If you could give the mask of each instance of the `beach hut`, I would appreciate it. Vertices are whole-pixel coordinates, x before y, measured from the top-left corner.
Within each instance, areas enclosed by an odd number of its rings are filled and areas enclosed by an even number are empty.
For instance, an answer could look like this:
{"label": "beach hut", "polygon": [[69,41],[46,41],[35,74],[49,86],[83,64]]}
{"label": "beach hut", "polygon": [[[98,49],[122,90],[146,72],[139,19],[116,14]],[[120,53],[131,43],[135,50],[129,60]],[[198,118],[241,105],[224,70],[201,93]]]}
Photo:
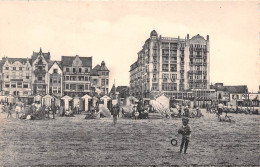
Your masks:
{"label": "beach hut", "polygon": [[65,111],[69,109],[69,101],[73,100],[72,99],[72,98],[66,95],[67,96],[65,96],[61,98],[64,102],[64,107]]}
{"label": "beach hut", "polygon": [[53,101],[54,103],[55,98],[52,96],[48,94],[49,95],[45,95],[42,99],[43,103],[43,105],[47,106],[51,106],[52,104]]}
{"label": "beach hut", "polygon": [[100,98],[100,99],[104,101],[104,107],[107,108],[107,102],[112,99],[106,95]]}
{"label": "beach hut", "polygon": [[12,95],[8,95],[7,98],[6,98],[8,103],[15,103],[15,97]]}
{"label": "beach hut", "polygon": [[85,106],[84,110],[87,111],[89,110],[89,106],[88,103],[89,105],[89,100],[93,99],[92,98],[92,97],[86,94],[87,95],[85,95],[82,97],[80,98],[84,100],[84,105],[85,103],[84,108]]}
{"label": "beach hut", "polygon": [[40,104],[41,106],[42,102],[42,96],[40,95],[38,95],[34,97],[34,101],[36,104]]}

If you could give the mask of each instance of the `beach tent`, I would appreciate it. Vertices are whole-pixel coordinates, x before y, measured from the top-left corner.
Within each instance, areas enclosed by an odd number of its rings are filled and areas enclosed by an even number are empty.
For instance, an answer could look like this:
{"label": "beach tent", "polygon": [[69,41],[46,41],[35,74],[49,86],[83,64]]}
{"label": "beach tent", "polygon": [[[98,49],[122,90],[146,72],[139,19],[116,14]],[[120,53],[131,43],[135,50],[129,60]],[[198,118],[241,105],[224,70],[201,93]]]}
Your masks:
{"label": "beach tent", "polygon": [[160,113],[162,114],[160,115],[166,116],[170,116],[171,114],[170,109],[168,107],[156,100],[150,100],[150,103],[155,110],[156,111]]}
{"label": "beach tent", "polygon": [[169,108],[170,99],[164,95],[159,96],[157,99],[156,97],[156,101],[158,101],[159,102],[167,108]]}

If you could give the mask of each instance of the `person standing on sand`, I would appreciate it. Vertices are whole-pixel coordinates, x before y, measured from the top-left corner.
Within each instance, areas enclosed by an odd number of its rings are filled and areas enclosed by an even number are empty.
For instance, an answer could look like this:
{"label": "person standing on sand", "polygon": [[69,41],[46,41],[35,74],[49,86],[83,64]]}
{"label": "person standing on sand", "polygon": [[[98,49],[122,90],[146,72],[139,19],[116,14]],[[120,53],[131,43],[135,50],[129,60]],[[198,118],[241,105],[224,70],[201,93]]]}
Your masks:
{"label": "person standing on sand", "polygon": [[188,144],[190,140],[191,128],[188,124],[189,123],[189,119],[187,118],[183,118],[182,121],[183,126],[177,131],[179,132],[177,133],[182,134],[182,141],[180,147],[180,152],[181,154],[184,146],[184,154],[188,154],[187,153]]}
{"label": "person standing on sand", "polygon": [[8,115],[7,116],[8,119],[9,117],[12,118],[12,106],[11,105],[9,106],[7,105],[6,107]]}
{"label": "person standing on sand", "polygon": [[112,109],[113,121],[114,125],[116,125],[117,121],[117,107],[115,106],[114,105]]}

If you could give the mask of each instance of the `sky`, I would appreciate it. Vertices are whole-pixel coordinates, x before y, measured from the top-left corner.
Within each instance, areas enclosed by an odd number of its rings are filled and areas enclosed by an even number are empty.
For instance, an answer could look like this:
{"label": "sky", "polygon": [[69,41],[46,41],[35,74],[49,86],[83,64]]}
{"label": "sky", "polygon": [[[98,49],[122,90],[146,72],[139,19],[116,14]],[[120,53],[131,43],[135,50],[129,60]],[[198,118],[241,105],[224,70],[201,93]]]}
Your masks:
{"label": "sky", "polygon": [[226,85],[248,85],[249,91],[257,91],[260,82],[259,51],[259,12],[260,8],[258,2],[201,2],[175,2],[171,1],[159,2],[146,1],[130,2],[123,2],[115,1],[107,2],[73,1],[21,1],[23,2],[0,1],[0,58],[4,56],[11,57],[31,57],[33,51],[39,51],[40,46],[44,52],[51,52],[51,60],[60,60],[62,56],[92,56],[94,66],[104,60],[110,71],[110,88],[115,80],[116,86],[123,85],[129,86],[129,75],[130,65],[137,60],[137,53],[141,50],[145,40],[149,38],[150,33],[154,28],[160,36],[167,37],[177,37],[184,38],[188,33],[191,37],[199,34],[205,37],[209,34],[210,40],[210,83],[222,82]]}

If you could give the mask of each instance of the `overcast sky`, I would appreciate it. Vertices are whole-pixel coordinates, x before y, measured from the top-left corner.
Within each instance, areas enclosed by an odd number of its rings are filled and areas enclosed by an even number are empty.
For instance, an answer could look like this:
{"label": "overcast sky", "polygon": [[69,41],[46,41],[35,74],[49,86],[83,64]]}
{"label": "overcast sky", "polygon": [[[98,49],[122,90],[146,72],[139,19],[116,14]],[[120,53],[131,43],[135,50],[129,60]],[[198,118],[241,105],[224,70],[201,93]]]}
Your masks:
{"label": "overcast sky", "polygon": [[33,51],[38,51],[41,46],[44,53],[50,51],[52,60],[60,60],[62,55],[73,56],[77,54],[81,56],[93,56],[93,68],[97,63],[99,65],[103,59],[110,70],[110,88],[116,79],[116,85],[129,85],[129,72],[130,66],[137,58],[137,52],[141,50],[142,46],[147,38],[149,38],[150,32],[154,29],[164,37],[179,37],[184,38],[188,32],[191,37],[197,34],[204,36],[210,35],[210,77],[212,83],[218,82],[222,82],[226,85],[248,85],[250,91],[257,91],[259,83],[259,73],[260,69],[258,66],[259,58],[259,7],[257,2],[147,2],[82,2],[41,2],[25,1],[23,2],[0,2],[0,57],[6,56],[11,57],[30,57]]}

